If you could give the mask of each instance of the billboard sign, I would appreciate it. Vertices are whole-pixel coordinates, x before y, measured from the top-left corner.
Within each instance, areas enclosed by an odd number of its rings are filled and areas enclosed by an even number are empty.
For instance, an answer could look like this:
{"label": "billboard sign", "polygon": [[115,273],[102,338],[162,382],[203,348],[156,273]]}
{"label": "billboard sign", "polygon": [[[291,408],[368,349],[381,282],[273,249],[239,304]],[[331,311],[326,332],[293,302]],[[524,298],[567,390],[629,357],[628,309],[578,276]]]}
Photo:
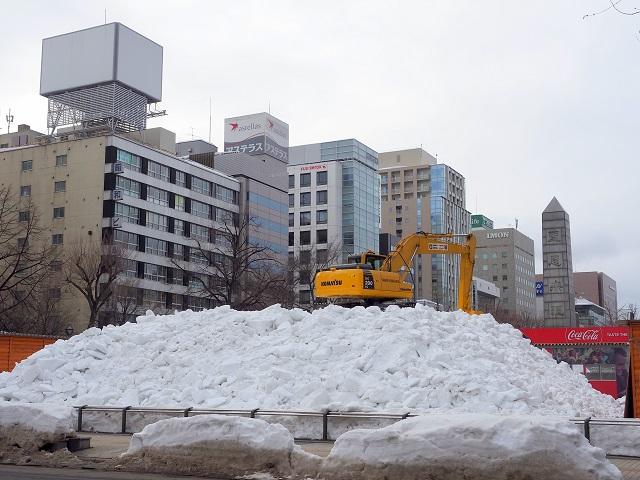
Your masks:
{"label": "billboard sign", "polygon": [[625,343],[629,342],[629,331],[628,327],[612,326],[606,327],[577,327],[573,328],[569,327],[551,328],[522,328],[521,331],[534,344],[542,345],[551,344],[580,344],[603,343]]}
{"label": "billboard sign", "polygon": [[477,214],[471,216],[471,229],[485,229],[490,230],[494,228],[494,224],[492,220],[483,215]]}
{"label": "billboard sign", "polygon": [[535,284],[536,296],[543,296],[544,294],[544,282],[542,281],[536,281]]}
{"label": "billboard sign", "polygon": [[162,81],[163,47],[125,26],[116,22],[44,39],[42,43],[40,95],[48,96],[68,91],[116,82],[140,93],[153,103],[162,99]]}
{"label": "billboard sign", "polygon": [[267,113],[262,113],[225,119],[224,152],[245,153],[251,155],[266,154],[288,164],[289,128],[287,124]]}

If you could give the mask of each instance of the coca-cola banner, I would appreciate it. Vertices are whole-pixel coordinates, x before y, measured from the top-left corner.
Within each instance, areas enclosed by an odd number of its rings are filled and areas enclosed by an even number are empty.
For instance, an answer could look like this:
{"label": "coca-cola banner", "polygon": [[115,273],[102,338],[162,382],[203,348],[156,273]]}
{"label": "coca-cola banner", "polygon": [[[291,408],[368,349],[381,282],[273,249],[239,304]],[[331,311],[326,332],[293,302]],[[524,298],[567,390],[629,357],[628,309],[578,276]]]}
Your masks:
{"label": "coca-cola banner", "polygon": [[622,326],[609,326],[605,327],[560,328],[521,328],[523,335],[530,339],[535,344],[586,344],[609,343],[625,343],[629,342],[629,328]]}

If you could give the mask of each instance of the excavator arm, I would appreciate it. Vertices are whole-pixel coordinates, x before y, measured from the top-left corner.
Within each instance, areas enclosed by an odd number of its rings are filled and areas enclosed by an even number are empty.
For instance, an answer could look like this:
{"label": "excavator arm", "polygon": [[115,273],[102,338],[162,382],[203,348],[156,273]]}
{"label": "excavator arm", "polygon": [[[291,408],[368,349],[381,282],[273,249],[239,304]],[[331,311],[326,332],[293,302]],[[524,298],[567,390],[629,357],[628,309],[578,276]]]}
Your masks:
{"label": "excavator arm", "polygon": [[[471,294],[473,270],[475,261],[476,239],[473,234],[464,235],[417,232],[402,239],[393,251],[389,254],[380,268],[381,271],[397,272],[404,283],[412,266],[413,257],[417,254],[460,254],[460,273],[458,295],[458,307],[467,312],[472,311],[472,303]],[[465,243],[456,243],[457,238],[465,238]]]}

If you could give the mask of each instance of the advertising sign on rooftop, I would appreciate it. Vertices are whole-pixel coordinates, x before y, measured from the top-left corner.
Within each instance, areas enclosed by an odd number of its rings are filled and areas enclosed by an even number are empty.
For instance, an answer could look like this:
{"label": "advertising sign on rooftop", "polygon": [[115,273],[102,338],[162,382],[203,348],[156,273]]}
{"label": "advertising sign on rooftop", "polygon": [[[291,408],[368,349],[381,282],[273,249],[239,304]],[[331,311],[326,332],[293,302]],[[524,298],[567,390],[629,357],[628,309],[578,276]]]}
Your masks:
{"label": "advertising sign on rooftop", "polygon": [[481,229],[490,230],[494,228],[494,224],[492,220],[485,216],[480,214],[476,214],[471,216],[471,229]]}
{"label": "advertising sign on rooftop", "polygon": [[288,162],[289,128],[287,124],[267,113],[262,113],[225,119],[225,131],[224,140],[225,152],[245,153],[251,155],[266,154],[284,162]]}

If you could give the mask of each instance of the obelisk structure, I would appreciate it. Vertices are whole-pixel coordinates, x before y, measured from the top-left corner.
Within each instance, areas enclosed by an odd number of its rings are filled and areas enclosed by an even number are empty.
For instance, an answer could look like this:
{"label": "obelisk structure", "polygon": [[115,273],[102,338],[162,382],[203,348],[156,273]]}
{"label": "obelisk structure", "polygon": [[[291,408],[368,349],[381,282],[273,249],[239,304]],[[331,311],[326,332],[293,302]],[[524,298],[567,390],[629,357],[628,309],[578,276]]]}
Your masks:
{"label": "obelisk structure", "polygon": [[542,214],[543,279],[544,285],[544,326],[549,327],[577,327],[575,308],[575,295],[573,279],[569,215],[554,196]]}

